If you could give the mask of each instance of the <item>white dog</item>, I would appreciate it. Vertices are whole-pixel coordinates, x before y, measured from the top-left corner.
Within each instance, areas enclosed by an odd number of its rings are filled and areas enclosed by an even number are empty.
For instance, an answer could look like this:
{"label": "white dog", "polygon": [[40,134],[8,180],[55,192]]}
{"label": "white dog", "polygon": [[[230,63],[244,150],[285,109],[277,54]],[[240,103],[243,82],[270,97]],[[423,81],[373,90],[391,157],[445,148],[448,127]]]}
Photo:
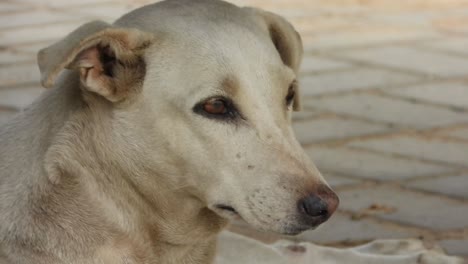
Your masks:
{"label": "white dog", "polygon": [[303,151],[291,129],[291,110],[299,108],[297,76],[302,54],[301,38],[290,24],[277,15],[253,8],[239,8],[227,3],[211,0],[173,0],[143,7],[122,17],[112,25],[98,21],[85,24],[57,43],[41,51],[38,56],[43,86],[52,88],[32,105],[0,130],[0,259],[1,263],[54,264],[211,263],[215,255],[217,236],[231,217],[241,218],[258,229],[292,235],[314,227],[327,220],[338,206],[338,199]]}

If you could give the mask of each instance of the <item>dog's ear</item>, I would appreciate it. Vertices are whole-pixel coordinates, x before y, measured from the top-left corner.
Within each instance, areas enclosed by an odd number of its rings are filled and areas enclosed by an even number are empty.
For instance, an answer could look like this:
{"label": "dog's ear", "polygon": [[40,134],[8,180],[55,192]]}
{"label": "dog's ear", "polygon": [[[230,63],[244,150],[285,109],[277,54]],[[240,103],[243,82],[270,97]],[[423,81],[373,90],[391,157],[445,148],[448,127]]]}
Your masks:
{"label": "dog's ear", "polygon": [[41,82],[44,87],[49,88],[53,86],[58,75],[64,69],[75,70],[79,72],[81,85],[87,90],[98,94],[113,102],[123,99],[136,85],[144,79],[145,67],[142,56],[144,51],[150,44],[152,40],[152,35],[135,29],[114,27],[102,21],[94,21],[83,25],[58,42],[38,52],[38,63],[42,78]]}
{"label": "dog's ear", "polygon": [[[266,25],[267,34],[269,34],[271,40],[278,52],[284,64],[288,66],[298,75],[303,53],[303,47],[301,38],[299,34],[290,23],[280,16],[270,12],[255,8],[248,8],[253,12],[260,16]],[[299,91],[296,91],[296,95],[293,104],[293,109],[298,112],[301,108]]]}

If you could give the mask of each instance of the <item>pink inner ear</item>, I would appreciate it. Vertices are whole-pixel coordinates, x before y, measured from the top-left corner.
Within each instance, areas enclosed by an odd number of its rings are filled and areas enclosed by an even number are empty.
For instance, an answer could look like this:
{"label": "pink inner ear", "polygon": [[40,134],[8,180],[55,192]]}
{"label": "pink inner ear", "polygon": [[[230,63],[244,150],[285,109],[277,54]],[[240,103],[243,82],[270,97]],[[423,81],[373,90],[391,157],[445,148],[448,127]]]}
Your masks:
{"label": "pink inner ear", "polygon": [[75,60],[75,67],[80,68],[94,68],[99,71],[102,71],[102,64],[100,60],[100,53],[98,48],[96,47],[92,47],[83,51],[79,54]]}
{"label": "pink inner ear", "polygon": [[76,58],[74,63],[74,67],[79,69],[81,82],[87,90],[97,93],[105,97],[109,96],[111,93],[112,87],[110,87],[110,78],[104,73],[104,69],[101,60],[101,50],[97,47],[91,47],[81,52]]}

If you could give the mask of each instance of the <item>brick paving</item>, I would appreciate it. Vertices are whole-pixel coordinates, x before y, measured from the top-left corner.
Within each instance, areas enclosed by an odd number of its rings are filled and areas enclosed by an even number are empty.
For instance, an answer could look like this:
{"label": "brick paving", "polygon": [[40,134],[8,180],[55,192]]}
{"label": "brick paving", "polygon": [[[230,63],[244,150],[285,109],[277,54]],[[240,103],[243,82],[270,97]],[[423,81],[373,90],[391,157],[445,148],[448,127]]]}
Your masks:
{"label": "brick paving", "polygon": [[[450,253],[468,257],[468,3],[464,0],[298,0],[285,1],[264,0],[234,0],[237,4],[258,6],[284,15],[295,25],[302,35],[306,52],[300,79],[305,111],[294,116],[294,126],[300,141],[342,199],[340,210],[332,219],[317,230],[305,233],[295,239],[337,245],[360,243],[377,238],[420,237],[432,242],[437,241]],[[85,22],[94,19],[111,21],[127,11],[150,2],[146,0],[86,0],[78,1],[56,0],[3,0],[0,4],[0,125],[33,100],[41,93],[35,55],[38,49],[51,43]],[[261,238],[275,239],[272,234],[255,233],[244,226],[232,226],[234,230]]]}

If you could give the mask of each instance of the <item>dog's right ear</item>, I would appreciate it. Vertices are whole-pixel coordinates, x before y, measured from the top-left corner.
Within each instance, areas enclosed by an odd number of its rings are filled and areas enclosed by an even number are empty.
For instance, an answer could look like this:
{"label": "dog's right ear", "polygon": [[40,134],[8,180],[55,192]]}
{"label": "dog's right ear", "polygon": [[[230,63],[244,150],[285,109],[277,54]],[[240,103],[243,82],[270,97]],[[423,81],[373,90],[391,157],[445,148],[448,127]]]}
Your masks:
{"label": "dog's right ear", "polygon": [[44,87],[49,88],[53,86],[58,75],[64,69],[77,70],[79,74],[82,87],[100,95],[112,102],[116,102],[125,98],[137,84],[143,80],[145,72],[145,66],[142,55],[144,51],[151,43],[154,36],[136,29],[115,27],[102,21],[95,21],[83,25],[58,42],[38,52],[38,63],[42,78],[41,82]]}

